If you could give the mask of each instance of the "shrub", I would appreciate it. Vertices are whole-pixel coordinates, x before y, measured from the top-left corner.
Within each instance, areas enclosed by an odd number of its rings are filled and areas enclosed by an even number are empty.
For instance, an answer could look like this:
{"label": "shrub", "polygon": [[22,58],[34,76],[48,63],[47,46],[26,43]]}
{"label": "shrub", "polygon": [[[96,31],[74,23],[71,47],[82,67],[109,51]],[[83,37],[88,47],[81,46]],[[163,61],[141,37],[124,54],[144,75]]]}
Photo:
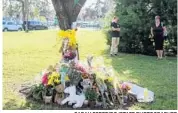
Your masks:
{"label": "shrub", "polygon": [[[154,22],[154,17],[158,14],[161,18],[161,22],[167,27],[168,33],[168,44],[165,48],[167,52],[171,48],[174,53],[174,55],[178,53],[172,48],[177,48],[177,21],[176,23],[177,17],[177,9],[176,0],[167,1],[167,0],[148,1],[140,0],[131,0],[133,1],[127,0],[118,0],[114,2],[116,2],[116,6],[114,14],[119,17],[119,23],[121,27],[121,33],[120,33],[122,38],[120,39],[119,50],[121,52],[131,53],[135,53],[149,55],[156,55],[153,43],[149,38],[150,33],[150,29]],[[107,44],[110,45],[111,43],[111,37],[109,33],[110,31],[110,26],[108,23],[108,26],[105,26],[104,31],[106,35],[107,40]],[[106,18],[105,21],[111,22],[111,19]]]}

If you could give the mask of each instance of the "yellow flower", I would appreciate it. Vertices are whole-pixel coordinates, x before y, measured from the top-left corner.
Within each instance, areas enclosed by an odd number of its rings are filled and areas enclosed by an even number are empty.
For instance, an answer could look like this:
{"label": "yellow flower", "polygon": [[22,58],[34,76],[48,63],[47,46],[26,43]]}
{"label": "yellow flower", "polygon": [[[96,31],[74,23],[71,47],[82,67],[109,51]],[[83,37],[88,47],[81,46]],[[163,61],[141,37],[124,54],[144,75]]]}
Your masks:
{"label": "yellow flower", "polygon": [[48,78],[48,85],[53,85],[53,80],[51,75],[49,75]]}
{"label": "yellow flower", "polygon": [[60,83],[59,77],[61,76],[56,72],[52,72],[52,74],[48,76],[48,85],[54,85],[55,82],[57,84]]}
{"label": "yellow flower", "polygon": [[111,82],[115,79],[112,77],[108,77],[108,81]]}
{"label": "yellow flower", "polygon": [[65,77],[65,81],[69,81],[69,78],[67,74]]}

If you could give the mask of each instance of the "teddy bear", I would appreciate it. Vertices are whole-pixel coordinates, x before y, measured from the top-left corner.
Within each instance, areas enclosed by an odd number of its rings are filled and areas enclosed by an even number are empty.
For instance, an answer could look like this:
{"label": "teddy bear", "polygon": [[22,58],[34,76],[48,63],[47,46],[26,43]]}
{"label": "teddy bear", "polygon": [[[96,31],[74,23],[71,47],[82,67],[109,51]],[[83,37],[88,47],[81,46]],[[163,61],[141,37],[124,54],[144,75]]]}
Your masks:
{"label": "teddy bear", "polygon": [[60,104],[61,102],[64,98],[64,86],[61,84],[60,84],[55,87],[56,93],[54,100],[54,102]]}
{"label": "teddy bear", "polygon": [[78,108],[82,107],[83,104],[86,98],[84,94],[82,92],[80,95],[76,95],[76,86],[72,85],[74,86],[72,86],[65,88],[64,93],[66,93],[70,95],[62,101],[61,104],[62,105],[63,105],[68,102],[68,106],[69,105],[75,104],[73,106],[73,108]]}

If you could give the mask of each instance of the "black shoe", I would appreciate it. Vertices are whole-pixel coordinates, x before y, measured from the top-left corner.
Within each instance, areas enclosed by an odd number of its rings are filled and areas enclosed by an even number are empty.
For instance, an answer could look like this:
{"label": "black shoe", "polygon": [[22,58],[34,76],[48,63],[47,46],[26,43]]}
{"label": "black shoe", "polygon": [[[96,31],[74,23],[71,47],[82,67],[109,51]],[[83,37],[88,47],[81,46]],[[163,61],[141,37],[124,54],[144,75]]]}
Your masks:
{"label": "black shoe", "polygon": [[116,56],[118,56],[118,54],[113,54]]}
{"label": "black shoe", "polygon": [[113,57],[113,54],[110,54],[110,57]]}

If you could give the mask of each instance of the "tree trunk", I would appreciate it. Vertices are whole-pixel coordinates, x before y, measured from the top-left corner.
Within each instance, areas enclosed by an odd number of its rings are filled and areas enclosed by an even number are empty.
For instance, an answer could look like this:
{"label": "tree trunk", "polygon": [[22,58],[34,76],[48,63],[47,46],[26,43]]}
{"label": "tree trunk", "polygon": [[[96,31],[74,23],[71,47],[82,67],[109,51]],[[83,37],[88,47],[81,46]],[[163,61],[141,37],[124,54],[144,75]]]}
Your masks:
{"label": "tree trunk", "polygon": [[29,10],[28,6],[29,2],[28,4],[28,0],[25,0],[25,11],[26,15],[25,18],[26,16],[25,21],[26,21],[25,28],[25,32],[28,33],[28,12],[29,12],[28,8]]}
{"label": "tree trunk", "polygon": [[52,0],[53,5],[56,12],[56,15],[59,22],[59,25],[60,29],[64,30],[71,29],[72,23],[73,22],[75,22],[81,9],[84,4],[86,0],[78,0],[78,3],[75,4],[75,0]]}
{"label": "tree trunk", "polygon": [[[22,16],[23,24],[23,28],[27,33],[28,31],[27,21],[28,19],[28,1],[26,0],[16,0],[21,3],[22,7]],[[25,23],[26,20],[26,25]]]}
{"label": "tree trunk", "polygon": [[22,3],[22,17],[24,23],[25,20],[25,6],[24,1],[20,2]]}

